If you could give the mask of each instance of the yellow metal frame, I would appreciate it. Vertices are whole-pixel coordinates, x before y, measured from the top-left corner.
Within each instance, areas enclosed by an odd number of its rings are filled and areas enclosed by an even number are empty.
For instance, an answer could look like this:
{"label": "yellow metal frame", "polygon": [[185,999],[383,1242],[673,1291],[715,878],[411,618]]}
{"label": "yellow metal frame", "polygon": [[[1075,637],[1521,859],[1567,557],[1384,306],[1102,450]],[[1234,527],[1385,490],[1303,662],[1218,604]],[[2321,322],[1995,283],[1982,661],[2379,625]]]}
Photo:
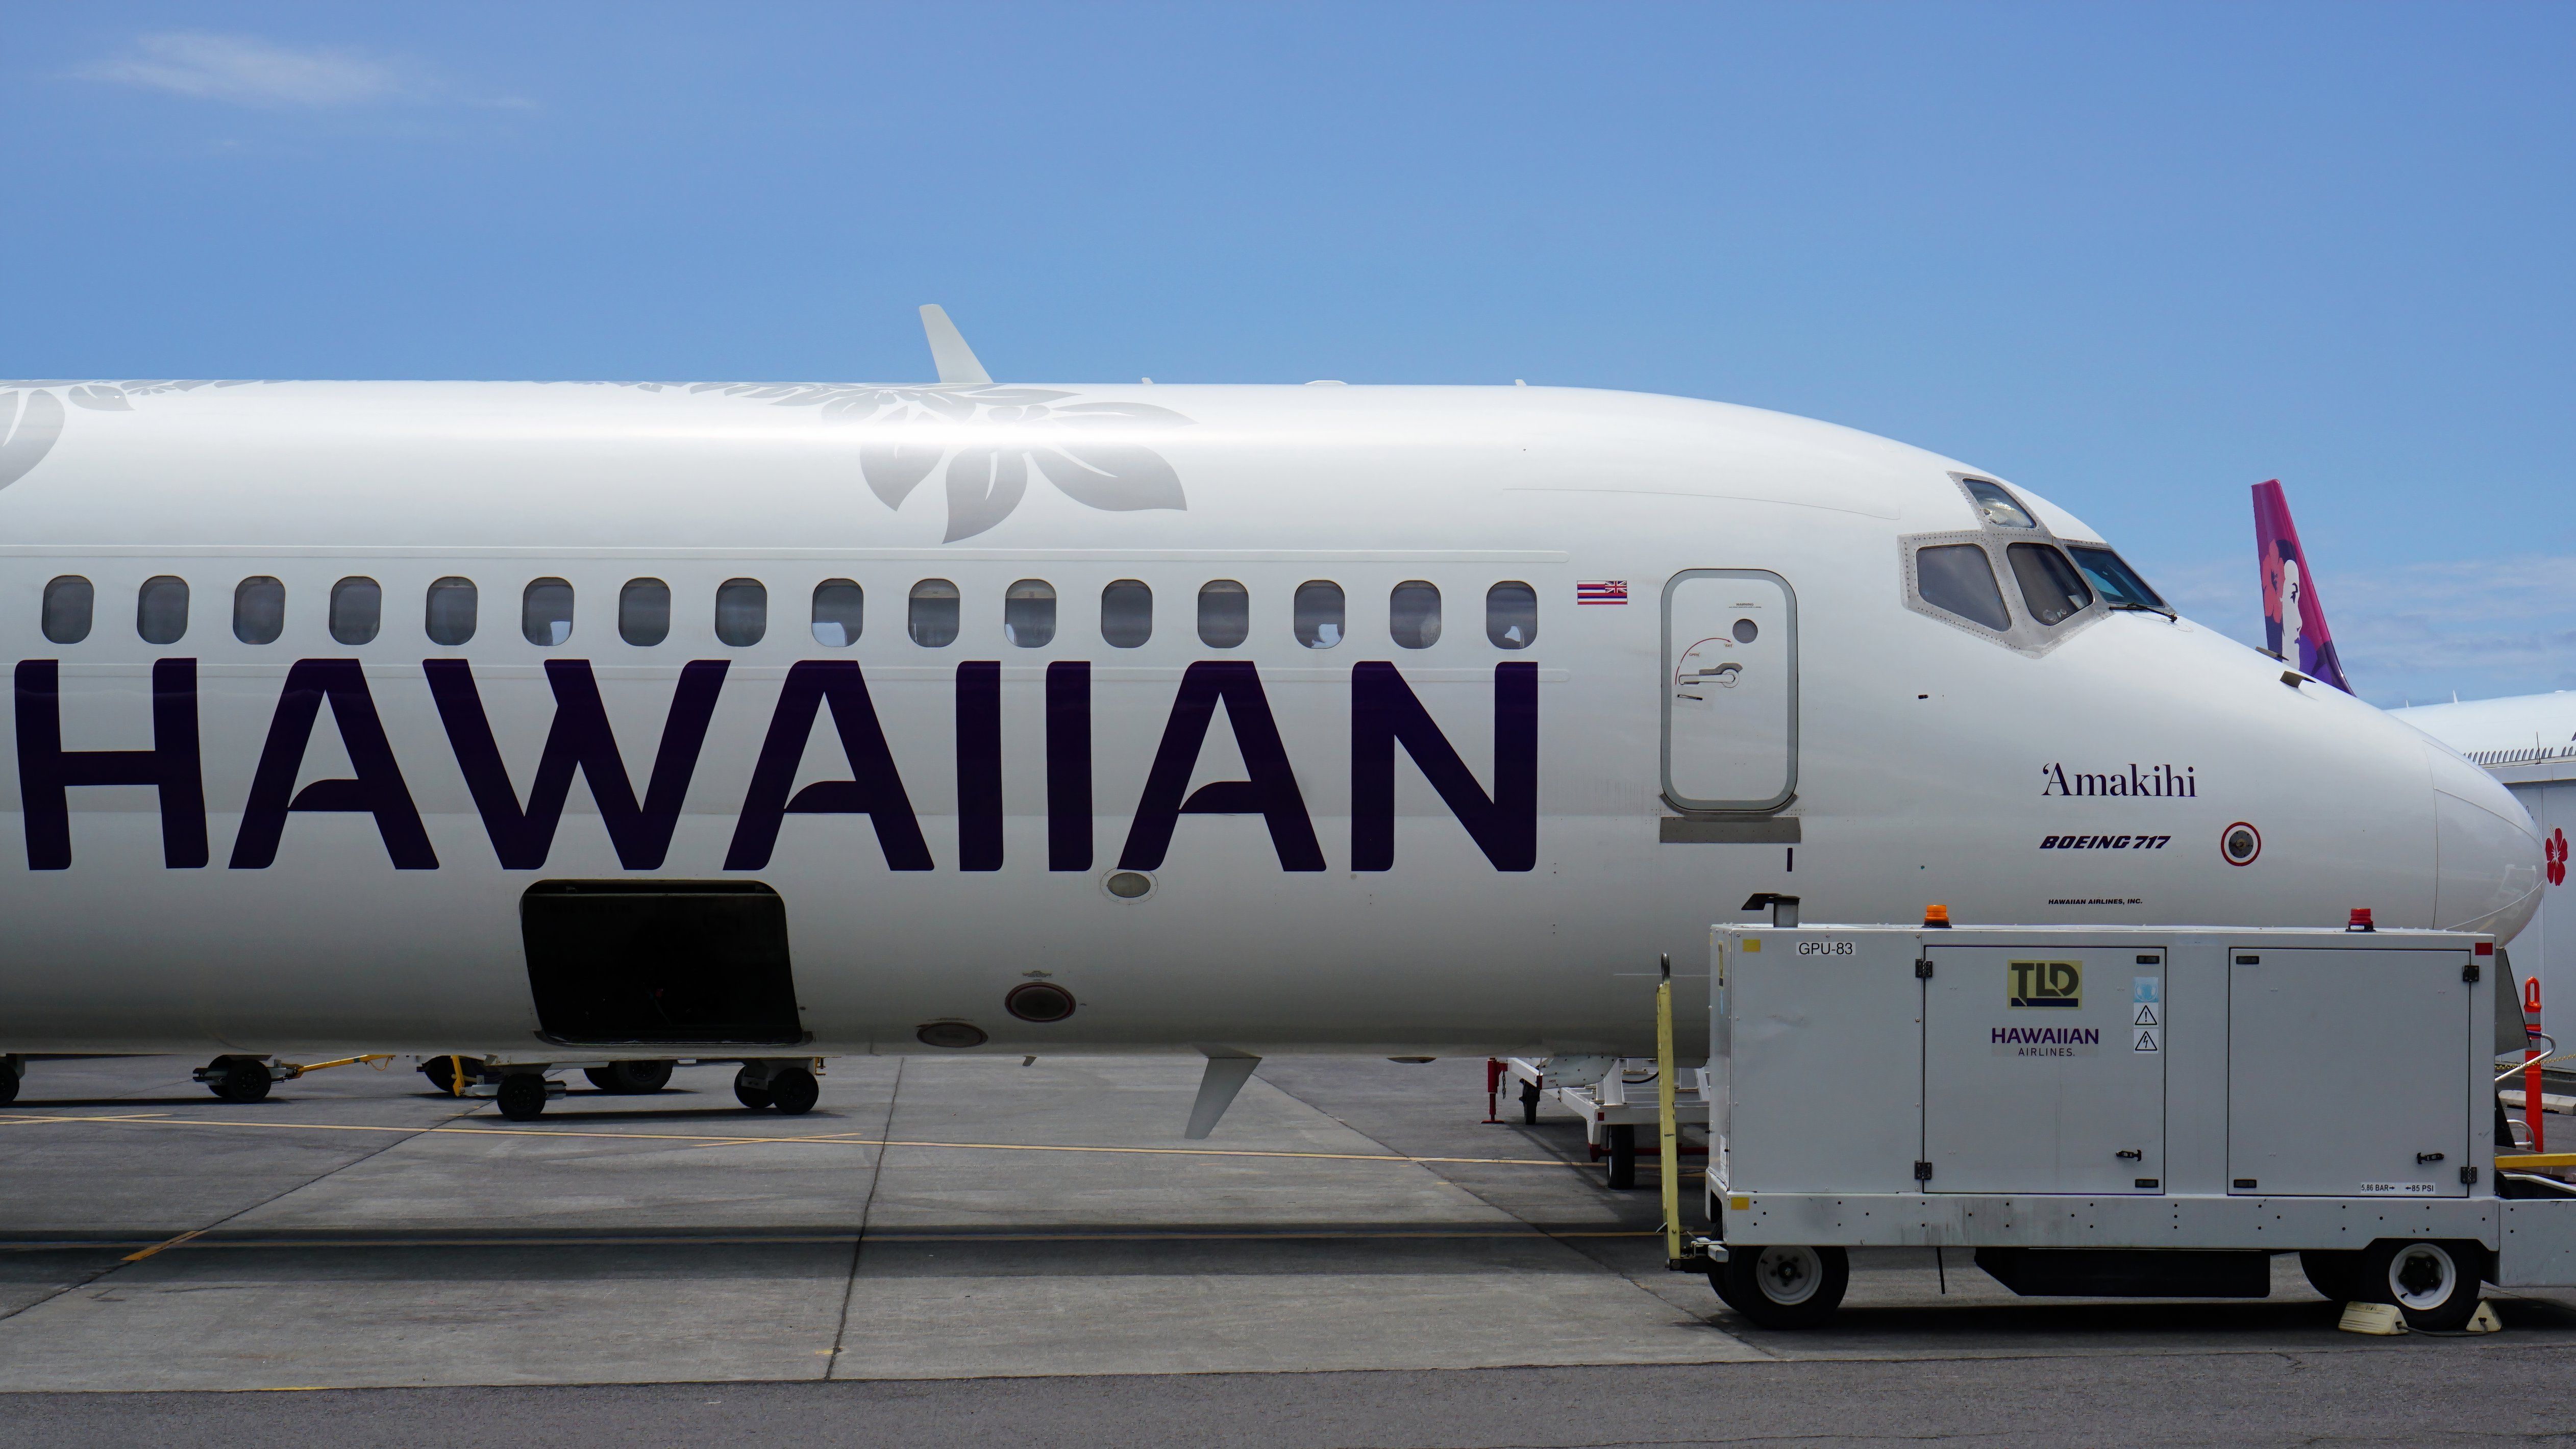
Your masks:
{"label": "yellow metal frame", "polygon": [[1669,954],[1662,956],[1656,998],[1658,1072],[1657,1081],[1661,1198],[1668,1264],[1678,1264],[1682,1257],[1674,1070],[1671,970]]}
{"label": "yellow metal frame", "polygon": [[307,1064],[279,1063],[286,1070],[286,1079],[292,1080],[313,1072],[337,1067],[353,1065],[371,1065],[380,1071],[386,1069],[384,1065],[392,1060],[392,1054],[363,1054],[357,1056]]}

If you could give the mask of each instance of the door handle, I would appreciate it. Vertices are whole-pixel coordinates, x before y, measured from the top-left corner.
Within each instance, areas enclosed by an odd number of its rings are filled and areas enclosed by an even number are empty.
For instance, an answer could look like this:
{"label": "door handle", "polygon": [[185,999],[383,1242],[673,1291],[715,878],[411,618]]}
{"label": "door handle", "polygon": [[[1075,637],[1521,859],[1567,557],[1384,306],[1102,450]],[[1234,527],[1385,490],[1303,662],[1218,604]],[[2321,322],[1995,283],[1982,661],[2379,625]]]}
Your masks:
{"label": "door handle", "polygon": [[2118,1151],[2116,1155],[2119,1159],[2135,1161],[2141,1161],[2143,1156],[2142,1151],[2131,1149]]}
{"label": "door handle", "polygon": [[2416,1154],[2416,1161],[2419,1165],[2442,1162],[2446,1154],[2439,1152],[2420,1153]]}

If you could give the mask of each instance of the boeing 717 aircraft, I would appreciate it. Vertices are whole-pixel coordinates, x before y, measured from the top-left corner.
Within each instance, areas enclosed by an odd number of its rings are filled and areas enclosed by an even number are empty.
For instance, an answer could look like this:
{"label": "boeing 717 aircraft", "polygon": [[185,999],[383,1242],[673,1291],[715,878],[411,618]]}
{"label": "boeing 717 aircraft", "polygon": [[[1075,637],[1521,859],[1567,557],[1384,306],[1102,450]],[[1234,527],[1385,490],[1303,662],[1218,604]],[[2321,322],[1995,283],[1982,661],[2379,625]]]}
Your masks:
{"label": "boeing 717 aircraft", "polygon": [[1938,901],[1959,921],[2339,925],[2359,906],[2385,924],[2515,932],[2532,910],[2543,857],[2526,813],[2485,773],[2378,711],[2178,616],[2093,527],[1995,473],[1843,427],[1709,401],[1549,387],[996,384],[935,312],[936,385],[30,381],[0,385],[0,636],[14,681],[0,848],[0,1047],[12,1053],[213,1051],[208,1080],[229,1095],[264,1094],[281,1053],[454,1053],[520,1117],[543,1110],[552,1072],[678,1058],[741,1060],[745,1102],[810,1107],[816,1059],[851,1052],[1203,1052],[1226,1081],[1270,1051],[1427,1055],[1643,1052],[1660,956],[1704,1010],[1707,931],[1755,894],[1796,895],[1808,920],[1912,921]]}

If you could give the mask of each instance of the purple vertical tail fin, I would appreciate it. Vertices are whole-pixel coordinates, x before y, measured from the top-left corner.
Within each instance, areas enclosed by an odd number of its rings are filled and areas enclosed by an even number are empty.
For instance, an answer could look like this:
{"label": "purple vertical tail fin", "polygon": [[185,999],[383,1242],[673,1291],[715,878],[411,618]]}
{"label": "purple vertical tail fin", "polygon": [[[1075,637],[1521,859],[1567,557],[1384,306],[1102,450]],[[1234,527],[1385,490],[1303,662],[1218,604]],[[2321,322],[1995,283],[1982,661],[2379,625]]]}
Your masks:
{"label": "purple vertical tail fin", "polygon": [[2268,650],[2307,675],[2352,693],[2342,670],[2311,571],[2278,480],[2255,484],[2252,491]]}

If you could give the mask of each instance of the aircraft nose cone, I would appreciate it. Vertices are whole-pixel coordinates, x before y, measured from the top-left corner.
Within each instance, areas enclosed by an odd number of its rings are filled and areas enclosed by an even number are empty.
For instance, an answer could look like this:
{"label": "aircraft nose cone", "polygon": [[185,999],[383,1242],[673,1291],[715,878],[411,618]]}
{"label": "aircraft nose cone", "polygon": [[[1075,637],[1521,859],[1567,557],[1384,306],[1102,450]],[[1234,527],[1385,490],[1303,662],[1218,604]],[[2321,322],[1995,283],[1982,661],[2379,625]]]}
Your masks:
{"label": "aircraft nose cone", "polygon": [[2537,911],[2541,890],[2542,850],[2537,831],[2524,807],[2492,776],[2449,749],[2429,742],[2425,743],[2434,794],[2436,841],[2435,924],[2437,928],[2492,932],[2501,942],[2517,934]]}

